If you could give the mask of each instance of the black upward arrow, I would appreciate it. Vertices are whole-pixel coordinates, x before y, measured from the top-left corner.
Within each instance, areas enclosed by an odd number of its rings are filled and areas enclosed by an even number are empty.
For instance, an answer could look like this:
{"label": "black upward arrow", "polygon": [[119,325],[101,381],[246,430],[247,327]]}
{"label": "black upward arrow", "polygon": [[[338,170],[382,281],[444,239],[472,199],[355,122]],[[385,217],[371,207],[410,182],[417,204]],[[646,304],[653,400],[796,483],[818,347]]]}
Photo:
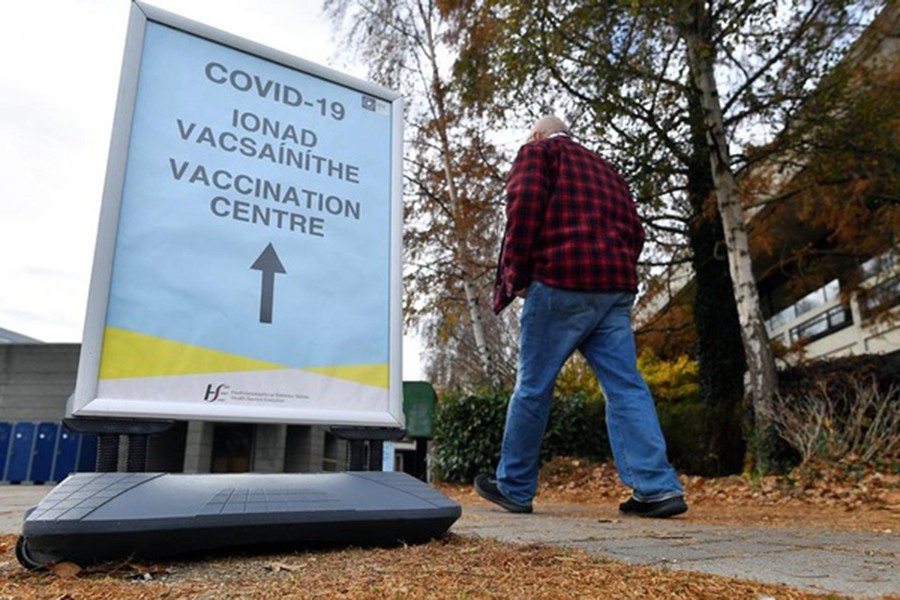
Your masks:
{"label": "black upward arrow", "polygon": [[261,271],[261,276],[260,323],[272,323],[273,298],[274,294],[274,279],[276,273],[286,274],[286,272],[272,244],[269,243],[250,268]]}

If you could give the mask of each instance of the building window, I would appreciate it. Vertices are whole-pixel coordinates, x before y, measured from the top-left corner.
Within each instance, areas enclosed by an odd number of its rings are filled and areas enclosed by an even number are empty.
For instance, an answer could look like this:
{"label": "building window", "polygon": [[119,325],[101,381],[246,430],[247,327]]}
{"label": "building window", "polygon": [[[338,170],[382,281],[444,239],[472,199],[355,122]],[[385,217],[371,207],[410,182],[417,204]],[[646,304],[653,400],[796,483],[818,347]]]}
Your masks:
{"label": "building window", "polygon": [[796,316],[795,311],[795,307],[792,305],[787,308],[782,310],[766,320],[765,324],[767,330],[770,335],[782,327],[790,321]]}
{"label": "building window", "polygon": [[802,298],[795,304],[797,317],[816,309],[822,306],[828,302],[837,298],[840,291],[839,281],[836,279],[831,281],[824,286],[814,291]]}
{"label": "building window", "polygon": [[870,289],[862,293],[860,300],[861,310],[863,318],[868,318],[877,313],[890,308],[896,305],[900,304],[900,275],[893,277],[874,286]]}
{"label": "building window", "polygon": [[872,258],[863,263],[860,267],[863,280],[880,275],[891,272],[896,266],[900,266],[900,248],[892,248],[883,254]]}
{"label": "building window", "polygon": [[766,326],[767,330],[770,334],[778,330],[789,322],[838,298],[840,293],[840,287],[839,280],[835,279],[823,286],[805,296],[790,306],[782,310],[771,317],[766,321]]}
{"label": "building window", "polygon": [[849,307],[839,305],[790,329],[790,339],[792,343],[800,341],[812,342],[851,325],[853,321]]}

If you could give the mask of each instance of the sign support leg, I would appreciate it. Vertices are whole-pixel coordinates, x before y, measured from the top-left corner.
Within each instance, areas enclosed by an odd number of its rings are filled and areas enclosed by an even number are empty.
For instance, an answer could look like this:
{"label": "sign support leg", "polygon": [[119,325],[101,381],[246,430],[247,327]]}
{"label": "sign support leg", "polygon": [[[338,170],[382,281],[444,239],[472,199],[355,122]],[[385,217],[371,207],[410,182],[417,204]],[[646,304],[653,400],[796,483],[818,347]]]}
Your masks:
{"label": "sign support leg", "polygon": [[[383,442],[403,439],[406,430],[397,428],[357,428],[332,427],[331,431],[337,438],[347,440],[350,452],[349,471],[382,471]],[[367,470],[365,452],[366,442],[368,442],[369,453]]]}

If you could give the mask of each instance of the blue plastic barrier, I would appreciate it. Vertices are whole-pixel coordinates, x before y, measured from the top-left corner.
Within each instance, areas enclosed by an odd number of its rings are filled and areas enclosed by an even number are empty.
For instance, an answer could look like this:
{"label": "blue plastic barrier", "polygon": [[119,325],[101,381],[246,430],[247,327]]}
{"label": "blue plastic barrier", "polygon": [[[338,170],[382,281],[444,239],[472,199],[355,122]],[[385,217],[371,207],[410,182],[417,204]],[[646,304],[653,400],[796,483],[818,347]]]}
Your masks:
{"label": "blue plastic barrier", "polygon": [[50,481],[53,468],[59,424],[52,422],[40,422],[37,427],[35,442],[31,462],[31,467],[28,480],[37,483],[42,483]]}
{"label": "blue plastic barrier", "polygon": [[89,434],[80,434],[80,444],[77,465],[77,472],[94,472],[96,469],[98,443],[98,436]]}
{"label": "blue plastic barrier", "polygon": [[60,423],[50,422],[33,423],[29,422],[0,422],[0,482],[19,483],[28,482],[39,483],[60,482],[73,472],[95,472],[97,450],[97,437],[93,435],[73,433],[62,427]]}
{"label": "blue plastic barrier", "polygon": [[5,475],[9,454],[10,443],[11,439],[12,425],[7,422],[0,422],[0,481],[5,481],[6,479]]}
{"label": "blue plastic barrier", "polygon": [[64,427],[60,427],[58,433],[56,444],[56,456],[53,471],[52,481],[57,482],[62,481],[68,475],[76,470],[78,455],[80,436],[79,434],[70,432]]}
{"label": "blue plastic barrier", "polygon": [[15,483],[28,481],[35,436],[35,424],[26,422],[19,422],[14,424],[12,431],[12,436],[6,476],[6,480]]}

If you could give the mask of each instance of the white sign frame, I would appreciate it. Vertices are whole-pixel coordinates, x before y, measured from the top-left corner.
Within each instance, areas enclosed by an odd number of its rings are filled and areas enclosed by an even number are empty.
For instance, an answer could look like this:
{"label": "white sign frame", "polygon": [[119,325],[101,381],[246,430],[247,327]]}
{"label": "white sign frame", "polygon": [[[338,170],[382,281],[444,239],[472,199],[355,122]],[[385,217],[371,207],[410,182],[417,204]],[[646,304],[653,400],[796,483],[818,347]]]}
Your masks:
{"label": "white sign frame", "polygon": [[[75,393],[69,400],[68,415],[76,417],[158,418],[187,420],[387,427],[404,427],[402,388],[402,307],[402,155],[403,101],[399,93],[151,6],[137,0],[132,2],[110,149]],[[373,408],[371,402],[359,411],[351,403],[336,410],[329,405],[277,406],[220,402],[189,402],[176,398],[170,400],[99,397],[101,359],[114,269],[114,262],[138,90],[145,35],[152,22],[191,36],[238,51],[340,87],[355,91],[378,100],[380,109],[390,110],[390,166],[389,263],[385,270],[389,272],[388,331],[387,400]]]}

